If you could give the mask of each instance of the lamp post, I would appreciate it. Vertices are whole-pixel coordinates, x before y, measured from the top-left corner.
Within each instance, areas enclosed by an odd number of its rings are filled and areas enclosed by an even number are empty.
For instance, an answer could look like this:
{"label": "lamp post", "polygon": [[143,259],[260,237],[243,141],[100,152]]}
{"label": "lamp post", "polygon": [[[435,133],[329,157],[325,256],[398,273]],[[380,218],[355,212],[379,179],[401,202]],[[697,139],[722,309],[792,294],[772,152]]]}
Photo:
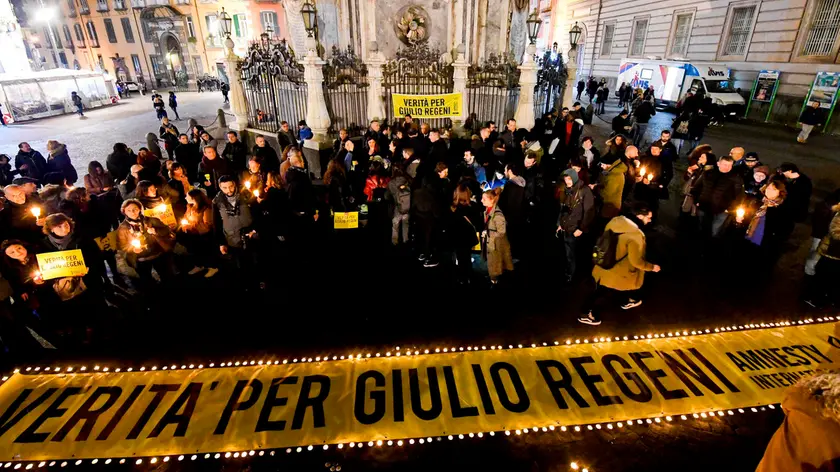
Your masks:
{"label": "lamp post", "polygon": [[309,38],[314,38],[317,27],[317,10],[314,4],[309,0],[305,0],[305,2],[302,6],[300,12],[302,16],[306,32]]}
{"label": "lamp post", "polygon": [[514,116],[518,126],[528,129],[532,128],[535,122],[534,109],[534,89],[537,83],[537,76],[539,67],[535,61],[536,47],[536,41],[540,28],[541,24],[536,8],[529,16],[526,22],[528,36],[530,43],[526,48],[521,65],[517,67],[520,71],[520,96]]}
{"label": "lamp post", "polygon": [[570,48],[568,53],[566,86],[563,98],[562,106],[571,107],[574,102],[575,98],[577,59],[577,46],[582,34],[582,30],[576,21],[569,31],[569,40]]}
{"label": "lamp post", "polygon": [[540,30],[542,23],[538,15],[537,9],[535,8],[528,18],[526,22],[529,41],[530,39],[530,44],[535,44]]}

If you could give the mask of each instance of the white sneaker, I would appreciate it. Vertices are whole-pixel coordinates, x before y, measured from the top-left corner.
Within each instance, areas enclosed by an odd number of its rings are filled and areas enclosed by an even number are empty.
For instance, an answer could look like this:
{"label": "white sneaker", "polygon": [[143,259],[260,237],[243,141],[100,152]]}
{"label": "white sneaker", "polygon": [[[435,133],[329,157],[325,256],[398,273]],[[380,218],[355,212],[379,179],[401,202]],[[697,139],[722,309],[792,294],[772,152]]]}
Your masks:
{"label": "white sneaker", "polygon": [[578,319],[579,322],[584,324],[596,326],[601,324],[601,320],[595,318],[591,311],[588,314],[580,317]]}
{"label": "white sneaker", "polygon": [[204,276],[205,278],[209,278],[213,277],[217,272],[218,274],[219,269],[215,268],[209,268]]}
{"label": "white sneaker", "polygon": [[204,270],[205,269],[204,267],[196,266],[187,273],[190,275],[194,275]]}
{"label": "white sneaker", "polygon": [[626,310],[634,308],[639,306],[642,304],[642,300],[640,300],[628,299],[628,302],[621,306],[622,309]]}

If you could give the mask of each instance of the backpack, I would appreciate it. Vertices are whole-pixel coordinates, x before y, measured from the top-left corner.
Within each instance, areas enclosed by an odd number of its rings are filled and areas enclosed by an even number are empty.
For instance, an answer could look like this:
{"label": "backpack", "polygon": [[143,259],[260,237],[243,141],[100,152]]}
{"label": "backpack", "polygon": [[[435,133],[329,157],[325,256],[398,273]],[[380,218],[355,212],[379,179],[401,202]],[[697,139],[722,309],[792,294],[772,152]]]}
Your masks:
{"label": "backpack", "polygon": [[618,243],[619,234],[614,232],[611,230],[606,230],[598,239],[593,250],[593,263],[598,266],[604,269],[611,269],[618,262],[616,259],[616,250]]}
{"label": "backpack", "polygon": [[410,186],[406,183],[398,187],[396,198],[397,209],[400,214],[408,214],[410,210],[411,206],[411,190]]}

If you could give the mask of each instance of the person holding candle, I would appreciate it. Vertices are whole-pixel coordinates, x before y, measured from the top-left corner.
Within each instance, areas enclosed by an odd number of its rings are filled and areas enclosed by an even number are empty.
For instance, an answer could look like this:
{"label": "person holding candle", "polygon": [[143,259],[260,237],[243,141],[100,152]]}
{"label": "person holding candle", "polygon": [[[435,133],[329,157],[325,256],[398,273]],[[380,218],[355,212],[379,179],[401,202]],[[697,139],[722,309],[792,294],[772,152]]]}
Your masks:
{"label": "person holding candle", "polygon": [[[790,215],[782,210],[780,206],[788,195],[784,182],[775,180],[768,183],[763,190],[763,196],[760,207],[751,215],[746,232],[745,239],[763,250],[759,257],[766,258],[779,250],[788,233],[788,227],[793,225]],[[736,224],[744,224],[746,216],[746,210],[739,206],[736,210]]]}
{"label": "person holding candle", "polygon": [[158,194],[158,190],[156,185],[150,181],[145,180],[138,183],[135,195],[137,200],[141,202],[145,210],[154,209],[162,205],[166,205],[166,201],[162,196]]}
{"label": "person holding candle", "polygon": [[717,168],[704,172],[692,192],[699,210],[699,215],[705,234],[714,238],[718,238],[722,236],[730,220],[728,211],[733,210],[740,204],[744,197],[743,188],[743,181],[740,174],[733,171],[734,161],[731,156],[722,156],[717,163]]}
{"label": "person holding candle", "polygon": [[186,195],[192,188],[187,173],[187,169],[180,163],[176,161],[171,163],[169,174],[170,178],[167,184],[167,189],[170,196],[169,200],[173,207],[173,211],[177,219],[185,213],[187,204],[186,199]]}
{"label": "person holding candle", "polygon": [[244,193],[251,193],[255,190],[259,190],[261,193],[265,191],[267,180],[267,173],[263,168],[264,163],[262,157],[255,155],[250,157],[247,168],[241,172],[241,180],[242,186],[240,191]]}
{"label": "person holding candle", "polygon": [[696,221],[697,209],[693,192],[697,184],[704,173],[714,168],[717,158],[711,151],[711,146],[707,149],[703,147],[703,151],[695,157],[696,153],[692,153],[689,157],[689,165],[683,176],[683,194],[684,198],[681,207],[681,212],[680,216],[683,227],[695,233],[699,228]]}
{"label": "person holding candle", "polygon": [[156,284],[152,276],[153,267],[163,283],[173,278],[172,259],[171,253],[174,248],[175,238],[168,226],[155,217],[147,217],[143,215],[143,205],[138,199],[131,199],[123,202],[121,206],[121,213],[126,217],[117,229],[117,247],[129,266],[135,269],[139,277],[141,286],[145,289],[152,288]]}
{"label": "person holding candle", "polygon": [[43,217],[47,216],[43,207],[31,203],[22,187],[13,184],[6,186],[4,190],[6,201],[0,215],[0,231],[4,239],[13,238],[28,241],[36,241],[40,238],[41,228],[43,224]]}
{"label": "person holding candle", "polygon": [[198,168],[198,175],[201,188],[205,189],[209,197],[213,198],[217,194],[219,189],[218,184],[219,179],[223,176],[230,175],[230,169],[226,160],[219,157],[214,147],[208,146],[203,149],[203,156]]}
{"label": "person holding candle", "polygon": [[186,212],[180,222],[177,238],[187,249],[193,266],[188,275],[194,275],[208,268],[204,277],[209,278],[214,276],[218,271],[216,261],[217,248],[214,236],[214,221],[213,204],[203,191],[199,189],[192,189],[187,193],[186,198],[187,203]]}
{"label": "person holding candle", "polygon": [[640,160],[640,168],[633,191],[633,196],[635,200],[645,202],[650,210],[653,212],[653,218],[656,219],[659,207],[659,201],[664,191],[667,195],[667,189],[665,189],[663,184],[664,178],[663,174],[662,149],[661,144],[654,142],[650,147],[648,151]]}
{"label": "person holding candle", "polygon": [[198,176],[197,171],[202,155],[197,144],[189,140],[188,135],[181,133],[178,137],[178,143],[174,149],[174,153],[175,161],[184,166],[188,178],[190,182],[198,182]]}
{"label": "person holding candle", "polygon": [[18,239],[6,239],[0,247],[3,253],[1,270],[4,278],[11,284],[15,299],[20,301],[31,309],[37,309],[43,296],[51,296],[40,273],[38,263],[34,253],[29,250],[27,243]]}
{"label": "person holding candle", "polygon": [[237,180],[231,176],[224,176],[219,179],[220,192],[214,197],[212,202],[214,214],[214,226],[217,244],[220,252],[234,267],[244,279],[246,288],[253,280],[253,269],[255,265],[255,245],[257,241],[257,232],[253,229],[254,222],[251,205],[252,198],[243,194],[238,191]]}

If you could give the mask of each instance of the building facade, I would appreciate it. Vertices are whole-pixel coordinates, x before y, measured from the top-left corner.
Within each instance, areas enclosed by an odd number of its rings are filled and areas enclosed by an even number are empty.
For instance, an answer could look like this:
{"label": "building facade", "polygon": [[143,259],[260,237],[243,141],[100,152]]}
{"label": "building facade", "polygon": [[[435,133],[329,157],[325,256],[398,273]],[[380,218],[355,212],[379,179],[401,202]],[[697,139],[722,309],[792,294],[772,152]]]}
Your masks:
{"label": "building facade", "polygon": [[[591,76],[608,78],[614,91],[622,59],[657,59],[712,63],[728,66],[735,86],[748,95],[760,70],[781,70],[780,83],[770,119],[794,124],[817,71],[840,71],[840,3],[836,0],[714,0],[699,3],[685,0],[643,0],[636,2],[625,2],[618,0],[574,0],[555,8],[555,17],[563,18],[551,30],[568,51],[568,35],[564,33],[576,22],[585,30],[580,41],[577,66],[579,77]],[[767,111],[768,103],[753,103],[749,116],[763,119]]]}

